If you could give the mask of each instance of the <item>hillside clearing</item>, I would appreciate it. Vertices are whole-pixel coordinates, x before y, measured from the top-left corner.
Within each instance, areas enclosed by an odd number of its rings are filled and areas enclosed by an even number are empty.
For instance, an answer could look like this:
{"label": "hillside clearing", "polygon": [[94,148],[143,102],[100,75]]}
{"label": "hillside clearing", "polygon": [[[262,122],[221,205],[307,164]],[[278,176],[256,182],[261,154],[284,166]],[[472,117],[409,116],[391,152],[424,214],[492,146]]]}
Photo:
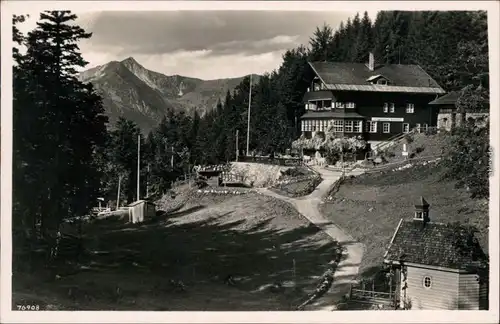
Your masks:
{"label": "hillside clearing", "polygon": [[360,269],[361,276],[369,276],[375,268],[382,265],[384,253],[401,218],[409,219],[413,217],[415,201],[422,195],[430,204],[430,215],[431,221],[447,223],[456,221],[467,222],[477,226],[480,231],[478,237],[486,253],[488,248],[488,200],[472,200],[465,190],[455,188],[455,182],[442,180],[441,175],[441,166],[426,166],[417,166],[399,171],[367,174],[346,180],[340,187],[333,200],[322,204],[321,211],[326,217],[364,244],[366,249]]}
{"label": "hillside clearing", "polygon": [[[410,157],[421,157],[438,156],[442,155],[445,148],[449,144],[450,138],[446,132],[442,132],[434,135],[429,135],[422,133],[415,133],[407,135],[411,138],[410,143],[407,143],[407,150]],[[406,140],[401,140],[395,144],[384,149],[382,154],[388,163],[402,161],[406,158],[402,155],[403,149],[403,144]]]}
{"label": "hillside clearing", "polygon": [[[307,292],[315,288],[317,278],[328,268],[328,262],[332,260],[335,243],[318,228],[309,224],[291,205],[270,197],[250,193],[243,196],[217,198],[215,203],[210,196],[201,197],[161,220],[140,225],[133,225],[107,219],[90,224],[84,229],[87,248],[100,252],[92,255],[85,265],[91,269],[66,276],[60,272],[62,278],[49,282],[19,274],[13,278],[13,307],[21,302],[35,302],[41,305],[54,304],[57,309],[74,310],[216,310],[220,311],[255,310],[291,310],[300,303]],[[272,293],[261,288],[273,283],[277,280],[284,282],[286,287],[284,293]],[[187,287],[187,292],[181,293],[173,291],[169,282],[171,280],[181,280]],[[234,276],[238,283],[236,287],[225,285],[223,281],[228,274]],[[38,296],[37,301],[31,296]],[[295,262],[295,278],[293,268]]]}

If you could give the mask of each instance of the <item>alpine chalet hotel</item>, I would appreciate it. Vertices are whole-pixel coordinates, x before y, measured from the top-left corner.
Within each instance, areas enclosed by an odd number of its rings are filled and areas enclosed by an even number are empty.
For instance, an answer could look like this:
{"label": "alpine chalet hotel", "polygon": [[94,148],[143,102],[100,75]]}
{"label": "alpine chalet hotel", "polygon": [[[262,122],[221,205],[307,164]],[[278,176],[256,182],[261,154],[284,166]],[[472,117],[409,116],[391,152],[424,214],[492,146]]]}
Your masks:
{"label": "alpine chalet hotel", "polygon": [[380,143],[389,140],[398,134],[407,133],[414,128],[422,130],[436,126],[438,110],[427,104],[446,92],[419,66],[415,65],[385,64],[381,65],[375,64],[374,56],[370,52],[368,64],[358,63],[323,62],[310,62],[306,78],[311,80],[311,84],[304,96],[304,100],[306,112],[301,118],[301,131],[308,138],[326,131],[329,125],[333,125],[333,131],[340,136],[361,136],[373,150]]}

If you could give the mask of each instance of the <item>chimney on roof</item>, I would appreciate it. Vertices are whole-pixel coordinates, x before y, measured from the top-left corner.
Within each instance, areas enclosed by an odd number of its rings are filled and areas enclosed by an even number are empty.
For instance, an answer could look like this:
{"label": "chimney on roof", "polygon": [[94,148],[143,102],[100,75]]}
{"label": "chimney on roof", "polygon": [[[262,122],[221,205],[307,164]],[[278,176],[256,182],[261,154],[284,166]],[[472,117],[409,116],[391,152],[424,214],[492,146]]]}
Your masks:
{"label": "chimney on roof", "polygon": [[370,71],[374,71],[375,62],[373,53],[371,52],[370,51],[369,56],[368,67]]}
{"label": "chimney on roof", "polygon": [[428,202],[422,197],[420,197],[420,198],[415,205],[415,211],[414,220],[417,221],[422,222],[424,226],[430,221],[429,214],[429,208],[430,206]]}

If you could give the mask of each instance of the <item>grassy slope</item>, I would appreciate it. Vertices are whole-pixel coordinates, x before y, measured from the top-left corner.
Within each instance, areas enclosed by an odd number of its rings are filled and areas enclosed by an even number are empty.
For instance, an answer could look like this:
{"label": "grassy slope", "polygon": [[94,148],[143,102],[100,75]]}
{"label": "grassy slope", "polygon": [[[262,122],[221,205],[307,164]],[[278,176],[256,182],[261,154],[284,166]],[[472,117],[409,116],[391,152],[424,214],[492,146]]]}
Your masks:
{"label": "grassy slope", "polygon": [[[114,310],[288,310],[299,303],[305,294],[290,288],[283,294],[256,291],[261,285],[272,283],[277,279],[288,281],[293,279],[292,268],[295,259],[297,286],[306,290],[316,286],[315,276],[321,275],[332,258],[333,245],[328,237],[297,213],[290,205],[272,198],[255,194],[249,194],[244,196],[211,198],[207,196],[190,201],[182,210],[154,223],[139,225],[129,225],[109,219],[96,222],[85,227],[87,245],[93,250],[108,251],[108,254],[93,255],[88,262],[95,270],[74,274],[51,282],[43,281],[41,271],[34,276],[19,274],[13,278],[14,304],[22,301],[41,305],[54,304],[60,309]],[[170,279],[180,279],[189,287],[186,293],[172,293],[168,283]],[[224,285],[223,278],[230,273],[242,279],[237,288]]]}
{"label": "grassy slope", "polygon": [[271,190],[281,195],[291,197],[301,197],[306,196],[312,193],[315,189],[321,182],[321,179],[309,179],[298,182],[280,185],[281,186],[271,188]]}
{"label": "grassy slope", "polygon": [[[416,157],[423,157],[441,155],[444,147],[448,144],[449,139],[449,135],[445,133],[441,133],[433,135],[427,135],[423,133],[416,133],[410,135],[413,141],[407,145],[407,149],[410,154],[414,153]],[[396,145],[386,148],[384,156],[388,162],[395,162],[404,160],[404,157],[402,155],[403,145],[404,141],[399,141]]]}
{"label": "grassy slope", "polygon": [[436,166],[421,166],[395,172],[368,174],[349,180],[341,186],[333,201],[322,205],[322,212],[333,222],[341,227],[365,245],[366,249],[361,268],[360,273],[368,274],[373,268],[382,264],[384,253],[401,218],[411,219],[413,215],[415,202],[420,196],[424,196],[431,206],[431,221],[442,222],[464,221],[469,220],[481,230],[479,237],[483,247],[487,252],[488,244],[488,200],[472,200],[464,190],[455,189],[454,182],[441,180],[441,168]]}

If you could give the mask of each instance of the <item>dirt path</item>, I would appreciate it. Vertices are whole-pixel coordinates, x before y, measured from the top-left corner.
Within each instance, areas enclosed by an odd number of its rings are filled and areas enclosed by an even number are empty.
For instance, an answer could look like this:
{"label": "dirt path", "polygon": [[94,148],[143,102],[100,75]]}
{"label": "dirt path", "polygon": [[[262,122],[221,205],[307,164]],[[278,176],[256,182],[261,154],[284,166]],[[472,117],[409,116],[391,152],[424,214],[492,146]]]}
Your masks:
{"label": "dirt path", "polygon": [[319,310],[328,311],[332,310],[332,305],[344,295],[348,293],[351,282],[355,279],[358,274],[358,270],[363,256],[364,248],[362,244],[357,242],[349,235],[323,217],[319,211],[319,205],[322,203],[321,198],[326,195],[331,187],[341,176],[340,172],[331,171],[319,168],[314,169],[321,174],[323,180],[317,188],[308,196],[297,198],[293,198],[282,196],[266,188],[258,189],[260,193],[286,201],[292,204],[298,211],[312,223],[318,226],[328,235],[343,245],[345,249],[343,259],[340,263],[335,273],[333,284],[329,292],[308,308],[312,310]]}

